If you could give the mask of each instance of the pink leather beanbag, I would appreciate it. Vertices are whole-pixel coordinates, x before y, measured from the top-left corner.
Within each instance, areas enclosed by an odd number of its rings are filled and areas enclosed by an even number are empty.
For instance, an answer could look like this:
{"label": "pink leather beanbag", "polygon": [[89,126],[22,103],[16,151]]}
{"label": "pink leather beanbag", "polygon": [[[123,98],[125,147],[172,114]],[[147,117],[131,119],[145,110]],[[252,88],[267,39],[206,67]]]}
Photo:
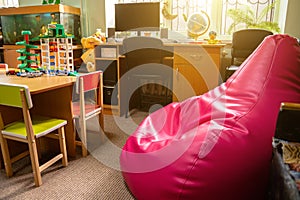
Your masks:
{"label": "pink leather beanbag", "polygon": [[300,103],[300,48],[296,39],[286,35],[279,35],[268,36],[231,77],[226,82],[202,95],[193,97],[181,102],[174,102],[149,115],[129,138],[123,148],[120,158],[121,169],[124,179],[133,195],[139,200],[173,200],[177,199],[188,200],[194,199],[213,200],[250,200],[267,199],[267,194],[272,152],[272,137],[275,131],[276,121],[281,102],[295,102]]}

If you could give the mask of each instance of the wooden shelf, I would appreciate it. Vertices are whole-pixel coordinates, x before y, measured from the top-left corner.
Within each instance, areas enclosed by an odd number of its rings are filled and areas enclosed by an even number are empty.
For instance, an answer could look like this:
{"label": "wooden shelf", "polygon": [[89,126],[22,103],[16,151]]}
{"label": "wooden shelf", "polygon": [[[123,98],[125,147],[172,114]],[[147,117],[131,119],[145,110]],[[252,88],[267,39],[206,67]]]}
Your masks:
{"label": "wooden shelf", "polygon": [[60,4],[55,4],[57,5],[46,5],[34,6],[30,6],[14,8],[1,8],[0,10],[1,16],[12,15],[21,15],[28,14],[45,13],[58,12],[63,13],[67,13],[71,14],[80,15],[80,8],[76,8],[71,6],[68,6]]}
{"label": "wooden shelf", "polygon": [[117,58],[102,58],[104,57],[100,58],[98,57],[94,59],[97,60],[101,60],[114,61],[119,59]]}

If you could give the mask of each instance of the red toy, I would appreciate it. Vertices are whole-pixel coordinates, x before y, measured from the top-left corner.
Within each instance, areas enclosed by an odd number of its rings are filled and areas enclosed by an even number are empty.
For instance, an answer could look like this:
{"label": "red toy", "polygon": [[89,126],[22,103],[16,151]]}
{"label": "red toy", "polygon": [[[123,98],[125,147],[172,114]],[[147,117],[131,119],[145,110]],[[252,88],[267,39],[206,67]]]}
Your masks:
{"label": "red toy", "polygon": [[236,200],[267,200],[269,173],[272,155],[272,137],[275,131],[276,121],[281,102],[293,102],[300,103],[300,48],[295,38],[284,35],[268,36],[256,50],[225,83],[203,95],[190,98],[183,102],[171,104],[153,113],[143,121],[133,135],[128,138],[120,157],[120,163],[123,175],[128,187],[137,199],[150,200],[156,199],[171,200],[177,199],[188,200],[194,199],[217,200],[225,199]]}

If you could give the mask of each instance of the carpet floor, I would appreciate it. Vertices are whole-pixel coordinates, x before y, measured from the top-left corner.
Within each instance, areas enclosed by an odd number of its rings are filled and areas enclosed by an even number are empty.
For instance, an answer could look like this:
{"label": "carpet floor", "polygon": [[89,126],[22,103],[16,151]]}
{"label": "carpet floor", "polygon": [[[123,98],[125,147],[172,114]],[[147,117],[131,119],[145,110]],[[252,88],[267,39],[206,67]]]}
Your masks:
{"label": "carpet floor", "polygon": [[105,136],[100,136],[97,121],[92,120],[88,122],[89,133],[88,134],[88,147],[90,154],[84,158],[80,156],[80,149],[78,149],[78,157],[69,159],[69,165],[66,167],[62,167],[60,162],[43,171],[42,176],[43,184],[39,187],[35,187],[29,157],[27,157],[13,164],[14,174],[11,178],[7,178],[4,169],[0,169],[0,199],[85,199],[118,200],[130,200],[134,198],[126,186],[119,168],[119,157],[121,149],[129,135],[134,131],[137,126],[148,114],[141,112],[136,112],[130,118],[118,117],[111,115],[105,115]]}

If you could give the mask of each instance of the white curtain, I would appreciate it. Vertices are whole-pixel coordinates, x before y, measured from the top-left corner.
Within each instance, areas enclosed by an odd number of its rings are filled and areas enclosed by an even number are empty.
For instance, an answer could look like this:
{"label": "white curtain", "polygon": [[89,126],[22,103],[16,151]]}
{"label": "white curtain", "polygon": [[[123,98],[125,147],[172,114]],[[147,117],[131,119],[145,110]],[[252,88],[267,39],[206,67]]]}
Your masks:
{"label": "white curtain", "polygon": [[0,0],[0,8],[17,7],[19,7],[19,0]]}

